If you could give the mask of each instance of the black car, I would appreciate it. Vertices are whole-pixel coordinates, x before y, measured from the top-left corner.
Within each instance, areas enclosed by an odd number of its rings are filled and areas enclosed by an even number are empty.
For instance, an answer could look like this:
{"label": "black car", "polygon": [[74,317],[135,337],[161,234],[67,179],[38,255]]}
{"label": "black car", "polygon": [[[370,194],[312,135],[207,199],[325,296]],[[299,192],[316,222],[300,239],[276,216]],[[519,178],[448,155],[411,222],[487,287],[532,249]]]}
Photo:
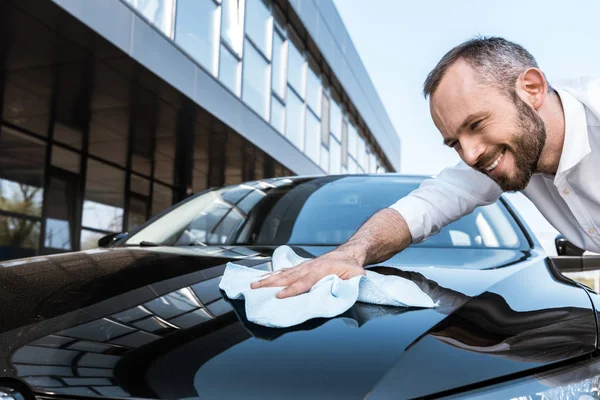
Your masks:
{"label": "black car", "polygon": [[0,394],[0,398],[139,398],[162,399],[215,398],[412,398],[599,399],[600,378],[597,316],[598,296],[584,286],[562,276],[504,197],[447,226],[438,234],[369,269],[410,279],[440,304],[432,309],[390,307],[358,303],[337,318],[313,319],[291,328],[277,329],[255,325],[245,318],[243,300],[228,299],[217,286],[228,261],[267,271],[271,270],[270,255],[279,245],[288,244],[302,257],[315,257],[346,241],[369,216],[415,189],[424,178],[389,174],[377,175],[278,178],[241,184],[200,193],[169,209],[134,232],[113,239],[109,246],[87,251],[0,262]]}

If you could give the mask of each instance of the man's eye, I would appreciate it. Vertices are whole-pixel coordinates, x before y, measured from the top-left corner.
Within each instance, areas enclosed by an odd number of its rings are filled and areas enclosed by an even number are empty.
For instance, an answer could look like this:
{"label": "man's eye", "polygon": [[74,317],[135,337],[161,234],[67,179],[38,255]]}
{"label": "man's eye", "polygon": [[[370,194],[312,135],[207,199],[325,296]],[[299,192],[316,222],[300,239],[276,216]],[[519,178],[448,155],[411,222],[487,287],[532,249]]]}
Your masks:
{"label": "man's eye", "polygon": [[475,122],[470,125],[471,130],[473,130],[477,129],[477,128],[482,121],[480,120]]}

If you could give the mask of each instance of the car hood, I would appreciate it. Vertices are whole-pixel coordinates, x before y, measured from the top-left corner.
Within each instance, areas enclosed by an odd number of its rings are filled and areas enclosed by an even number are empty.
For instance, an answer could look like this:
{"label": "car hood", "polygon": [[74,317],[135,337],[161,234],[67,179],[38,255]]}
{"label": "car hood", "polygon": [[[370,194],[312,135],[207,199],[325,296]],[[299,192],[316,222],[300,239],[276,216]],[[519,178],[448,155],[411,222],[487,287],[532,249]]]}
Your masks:
{"label": "car hood", "polygon": [[[0,366],[0,376],[26,381],[37,393],[102,397],[180,398],[197,397],[324,397],[363,398],[367,396],[405,398],[455,391],[473,384],[511,375],[589,353],[596,348],[596,323],[590,301],[585,291],[553,270],[543,256],[534,251],[446,249],[411,248],[373,269],[379,273],[397,275],[411,280],[440,304],[434,309],[388,307],[358,303],[337,318],[312,320],[288,329],[267,328],[250,323],[245,316],[243,301],[226,299],[217,286],[228,261],[269,271],[271,248],[216,247],[178,248],[157,247],[153,248],[112,248],[1,263]],[[292,247],[302,256],[318,255],[330,249],[323,247]]]}

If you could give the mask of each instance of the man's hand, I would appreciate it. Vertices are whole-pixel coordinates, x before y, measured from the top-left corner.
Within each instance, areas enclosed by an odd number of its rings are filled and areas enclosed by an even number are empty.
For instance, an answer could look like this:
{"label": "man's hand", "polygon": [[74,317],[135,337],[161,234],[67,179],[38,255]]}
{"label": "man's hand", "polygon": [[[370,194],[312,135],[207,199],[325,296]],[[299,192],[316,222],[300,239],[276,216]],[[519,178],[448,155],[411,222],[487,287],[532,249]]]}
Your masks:
{"label": "man's hand", "polygon": [[276,294],[277,298],[284,298],[293,296],[307,292],[320,280],[324,277],[333,274],[337,275],[342,279],[349,279],[355,276],[361,275],[365,275],[365,271],[360,262],[355,260],[339,251],[335,251],[325,254],[317,258],[302,263],[294,267],[279,271],[266,278],[251,284],[252,289],[267,287],[287,286],[286,288]]}
{"label": "man's hand", "polygon": [[334,250],[319,257],[305,262],[294,267],[272,273],[266,278],[251,284],[252,289],[264,287],[285,287],[285,289],[277,293],[277,298],[286,298],[307,292],[323,277],[334,274],[343,279],[348,279],[360,275],[366,275],[363,266],[383,262],[406,247],[411,243],[411,235],[405,220],[397,211],[390,209],[384,209],[379,211],[363,224],[357,232],[345,243]]}

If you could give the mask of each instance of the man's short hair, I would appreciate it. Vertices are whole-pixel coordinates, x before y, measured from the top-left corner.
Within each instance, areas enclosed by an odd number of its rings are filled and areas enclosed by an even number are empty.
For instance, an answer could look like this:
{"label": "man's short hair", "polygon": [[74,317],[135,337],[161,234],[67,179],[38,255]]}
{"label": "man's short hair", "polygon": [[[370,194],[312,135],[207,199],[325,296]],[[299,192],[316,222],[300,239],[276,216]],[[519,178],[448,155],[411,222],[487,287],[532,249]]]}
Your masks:
{"label": "man's short hair", "polygon": [[[470,64],[476,71],[480,78],[511,95],[514,94],[516,80],[521,73],[532,67],[539,68],[535,59],[524,47],[500,37],[476,37],[455,47],[445,54],[435,67],[428,75],[424,85],[423,93],[426,98],[434,93],[448,68],[458,60],[463,60]],[[554,91],[548,82],[548,92]]]}

